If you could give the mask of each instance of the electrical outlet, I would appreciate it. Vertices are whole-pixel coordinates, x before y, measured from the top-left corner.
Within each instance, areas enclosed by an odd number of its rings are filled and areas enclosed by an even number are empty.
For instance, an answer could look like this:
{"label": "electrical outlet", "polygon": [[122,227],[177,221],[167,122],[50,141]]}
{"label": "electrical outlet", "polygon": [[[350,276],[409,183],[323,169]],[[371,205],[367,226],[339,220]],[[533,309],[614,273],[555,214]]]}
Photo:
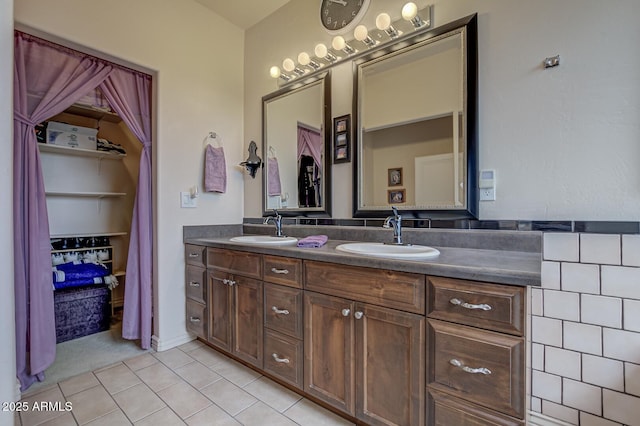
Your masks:
{"label": "electrical outlet", "polygon": [[180,193],[181,197],[181,208],[196,208],[197,206],[197,198],[192,198],[191,196],[191,192],[182,192]]}
{"label": "electrical outlet", "polygon": [[480,201],[496,201],[495,188],[480,188]]}

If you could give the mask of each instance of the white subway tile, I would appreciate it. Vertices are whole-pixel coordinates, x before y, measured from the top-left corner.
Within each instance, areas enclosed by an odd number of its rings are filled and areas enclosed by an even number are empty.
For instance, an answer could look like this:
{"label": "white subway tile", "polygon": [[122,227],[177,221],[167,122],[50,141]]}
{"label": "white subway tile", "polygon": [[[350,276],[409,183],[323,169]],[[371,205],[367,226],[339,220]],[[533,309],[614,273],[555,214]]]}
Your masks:
{"label": "white subway tile", "polygon": [[619,235],[607,234],[580,234],[580,263],[587,263],[621,265],[621,241]]}
{"label": "white subway tile", "polygon": [[538,370],[544,371],[544,364],[545,360],[544,355],[545,346],[537,343],[532,343],[532,361],[531,367]]}
{"label": "white subway tile", "polygon": [[612,266],[602,265],[602,274],[601,293],[604,295],[609,295],[617,297],[636,299],[640,299],[640,268],[617,266]]}
{"label": "white subway tile", "polygon": [[543,301],[544,316],[548,318],[554,318],[575,321],[580,321],[580,295],[577,293],[563,291],[549,290],[544,290]]}
{"label": "white subway tile", "polygon": [[631,394],[636,396],[640,396],[640,365],[631,363],[625,363],[624,373],[625,377],[625,389],[624,389],[627,394]]}
{"label": "white subway tile", "polygon": [[640,266],[640,235],[622,235],[622,264],[626,266]]}
{"label": "white subway tile", "polygon": [[623,306],[624,306],[623,313],[623,326],[624,330],[640,332],[640,301],[628,299],[625,299]]}
{"label": "white subway tile", "polygon": [[530,410],[539,413],[543,412],[542,411],[542,400],[539,398],[535,397],[531,397],[531,401]]}
{"label": "white subway tile", "polygon": [[622,328],[622,299],[611,297],[581,294],[581,322],[615,328]]}
{"label": "white subway tile", "polygon": [[638,425],[640,418],[640,398],[633,396],[605,389],[603,389],[603,417],[627,425]]}
{"label": "white subway tile", "polygon": [[610,359],[586,354],[582,354],[582,381],[614,390],[624,391],[624,364],[620,361]]}
{"label": "white subway tile", "polygon": [[542,403],[542,413],[546,416],[566,422],[572,425],[578,425],[579,419],[579,411],[562,405],[553,403],[549,401],[543,400]]}
{"label": "white subway tile", "polygon": [[541,284],[542,288],[549,289],[553,289],[560,290],[560,262],[543,261],[541,265]]}
{"label": "white subway tile", "polygon": [[543,260],[553,260],[573,262],[579,262],[579,235],[575,233],[544,233],[543,238]]}
{"label": "white subway tile", "polygon": [[640,333],[604,328],[603,331],[603,344],[604,356],[606,357],[640,364]]}
{"label": "white subway tile", "polygon": [[599,294],[600,292],[600,268],[598,265],[573,263],[562,263],[561,268],[561,288],[566,291],[571,291],[584,293]]}
{"label": "white subway tile", "polygon": [[602,411],[602,389],[599,387],[573,380],[564,378],[562,391],[563,395],[563,404],[567,406],[571,407],[597,415],[601,415]]}
{"label": "white subway tile", "polygon": [[573,322],[564,322],[563,327],[563,334],[564,348],[581,352],[597,355],[602,355],[602,334],[601,327]]}
{"label": "white subway tile", "polygon": [[560,404],[562,395],[562,382],[560,376],[549,374],[535,370],[532,370],[532,395],[534,396]]}
{"label": "white subway tile", "polygon": [[578,352],[547,346],[545,349],[545,356],[544,371],[550,373],[577,380],[581,380],[581,354]]}
{"label": "white subway tile", "polygon": [[543,314],[543,290],[539,288],[531,288],[530,292],[531,294],[531,315],[535,315],[542,316]]}
{"label": "white subway tile", "polygon": [[581,412],[580,415],[580,426],[620,426],[620,423],[611,421],[603,418],[595,416],[589,413]]}
{"label": "white subway tile", "polygon": [[562,345],[562,321],[560,320],[536,316],[531,316],[532,326],[532,342],[551,345],[561,347]]}

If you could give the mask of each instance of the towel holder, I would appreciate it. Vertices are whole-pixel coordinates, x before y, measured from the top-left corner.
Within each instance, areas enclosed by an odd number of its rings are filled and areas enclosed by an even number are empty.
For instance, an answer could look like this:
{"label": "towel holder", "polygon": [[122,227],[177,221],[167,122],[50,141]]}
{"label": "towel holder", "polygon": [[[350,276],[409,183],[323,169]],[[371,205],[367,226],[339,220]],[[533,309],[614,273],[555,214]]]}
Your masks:
{"label": "towel holder", "polygon": [[215,142],[214,146],[219,147],[217,148],[222,147],[221,137],[216,132],[210,131],[203,141],[203,144],[205,148],[209,143],[209,139],[213,139]]}

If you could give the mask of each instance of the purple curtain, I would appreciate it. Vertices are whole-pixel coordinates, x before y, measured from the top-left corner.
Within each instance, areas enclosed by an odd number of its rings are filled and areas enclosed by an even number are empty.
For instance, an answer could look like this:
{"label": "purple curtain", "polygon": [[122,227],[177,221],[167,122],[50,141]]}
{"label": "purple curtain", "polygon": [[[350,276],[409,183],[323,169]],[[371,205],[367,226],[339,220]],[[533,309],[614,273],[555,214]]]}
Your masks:
{"label": "purple curtain", "polygon": [[299,125],[297,131],[298,135],[297,140],[297,158],[299,161],[302,155],[310,155],[314,159],[319,171],[322,171],[322,144],[323,142],[320,133]]}
{"label": "purple curtain", "polygon": [[140,163],[136,197],[134,206],[127,265],[122,334],[125,339],[140,339],[142,348],[149,349],[151,341],[152,298],[152,238],[151,161],[151,76],[144,74],[116,69],[100,86],[109,103],[143,144]]}
{"label": "purple curtain", "polygon": [[14,171],[13,209],[14,231],[14,269],[17,373],[23,391],[36,381],[44,379],[44,371],[55,359],[56,338],[50,251],[49,229],[43,179],[34,126],[64,110],[103,81],[112,70],[109,65],[80,55],[73,51],[16,31],[14,37]]}

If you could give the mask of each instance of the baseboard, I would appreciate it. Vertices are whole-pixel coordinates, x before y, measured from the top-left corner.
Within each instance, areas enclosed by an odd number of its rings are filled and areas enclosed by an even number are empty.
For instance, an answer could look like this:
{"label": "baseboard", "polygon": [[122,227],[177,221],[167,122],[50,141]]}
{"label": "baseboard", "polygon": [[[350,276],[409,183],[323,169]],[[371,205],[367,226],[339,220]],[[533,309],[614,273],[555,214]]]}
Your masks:
{"label": "baseboard", "polygon": [[530,411],[528,413],[528,418],[527,425],[530,426],[574,426],[571,424],[536,412]]}
{"label": "baseboard", "polygon": [[160,352],[171,349],[178,346],[191,341],[197,337],[189,333],[185,333],[184,335],[178,336],[171,339],[162,339],[156,336],[152,336],[152,347],[156,352]]}
{"label": "baseboard", "polygon": [[20,401],[22,397],[21,394],[21,389],[20,391],[21,386],[19,381],[16,377],[16,381],[14,391],[14,402]]}

